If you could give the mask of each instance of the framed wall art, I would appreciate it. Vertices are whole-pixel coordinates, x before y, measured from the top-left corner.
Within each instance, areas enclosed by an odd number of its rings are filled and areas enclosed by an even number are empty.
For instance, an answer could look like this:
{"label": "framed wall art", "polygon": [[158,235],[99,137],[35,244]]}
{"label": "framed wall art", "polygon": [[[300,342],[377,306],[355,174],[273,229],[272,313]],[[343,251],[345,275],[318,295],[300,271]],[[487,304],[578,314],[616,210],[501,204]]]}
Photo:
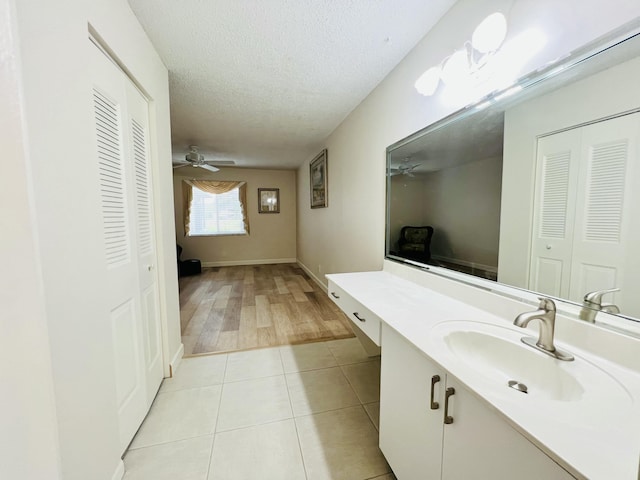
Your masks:
{"label": "framed wall art", "polygon": [[310,190],[311,208],[322,208],[327,207],[328,176],[327,171],[327,149],[324,149],[321,153],[312,160],[310,164]]}
{"label": "framed wall art", "polygon": [[280,213],[279,188],[258,188],[258,209],[259,213]]}

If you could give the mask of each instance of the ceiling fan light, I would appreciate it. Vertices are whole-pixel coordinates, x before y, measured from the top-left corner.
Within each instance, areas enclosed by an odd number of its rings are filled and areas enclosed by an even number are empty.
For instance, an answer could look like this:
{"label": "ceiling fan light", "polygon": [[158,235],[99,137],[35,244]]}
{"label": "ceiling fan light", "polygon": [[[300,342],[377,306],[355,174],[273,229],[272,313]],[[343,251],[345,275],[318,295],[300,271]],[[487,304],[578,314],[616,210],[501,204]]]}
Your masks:
{"label": "ceiling fan light", "polygon": [[484,19],[475,29],[472,36],[472,47],[479,52],[484,54],[496,51],[503,44],[507,31],[507,21],[505,16],[501,13],[495,12]]}
{"label": "ceiling fan light", "polygon": [[430,96],[434,94],[437,88],[440,81],[441,71],[440,67],[431,67],[422,74],[416,81],[414,85],[417,91],[421,94],[425,96]]}

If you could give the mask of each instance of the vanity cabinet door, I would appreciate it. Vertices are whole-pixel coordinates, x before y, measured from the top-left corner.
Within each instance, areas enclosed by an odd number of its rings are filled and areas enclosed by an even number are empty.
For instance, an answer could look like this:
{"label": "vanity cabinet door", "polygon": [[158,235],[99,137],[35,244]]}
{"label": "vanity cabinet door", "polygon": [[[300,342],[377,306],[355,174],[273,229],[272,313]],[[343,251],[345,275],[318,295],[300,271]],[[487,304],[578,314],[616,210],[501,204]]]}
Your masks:
{"label": "vanity cabinet door", "polygon": [[[394,330],[382,323],[382,347],[379,439],[380,447],[392,469],[399,480],[408,480],[421,479],[432,480],[440,479],[441,473],[442,440],[443,428],[443,402],[445,378],[444,372],[428,359]],[[437,375],[440,380],[434,384],[434,401],[438,403],[437,409],[431,409],[431,390],[432,378]]]}
{"label": "vanity cabinet door", "polygon": [[569,480],[573,477],[512,427],[485,403],[450,376],[447,379],[447,387],[455,388],[455,394],[449,397],[448,413],[453,419],[453,423],[444,426],[442,465],[442,480],[488,479],[549,480]]}

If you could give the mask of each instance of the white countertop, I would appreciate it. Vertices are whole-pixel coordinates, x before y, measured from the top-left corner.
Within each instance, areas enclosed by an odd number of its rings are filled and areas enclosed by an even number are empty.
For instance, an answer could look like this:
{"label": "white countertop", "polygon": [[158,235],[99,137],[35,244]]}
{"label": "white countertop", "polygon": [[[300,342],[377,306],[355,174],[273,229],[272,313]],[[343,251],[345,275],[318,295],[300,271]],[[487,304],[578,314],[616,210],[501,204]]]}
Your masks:
{"label": "white countertop", "polygon": [[[583,399],[574,402],[543,400],[534,396],[525,396],[514,390],[496,388],[496,383],[477,373],[465,362],[456,357],[432,331],[436,325],[453,320],[473,321],[509,329],[508,335],[537,335],[538,322],[533,322],[526,331],[512,325],[513,319],[503,318],[384,271],[326,275],[329,279],[370,310],[479,397],[492,405],[513,426],[574,476],[597,480],[611,480],[638,479],[638,468],[640,457],[640,375],[636,372],[567,343],[556,341],[557,346],[576,356],[575,365],[560,365],[568,369],[591,363],[617,381],[617,392],[626,390],[626,395],[613,397],[606,387],[590,389]],[[611,379],[601,384],[611,386]],[[553,360],[564,364],[575,363]]]}

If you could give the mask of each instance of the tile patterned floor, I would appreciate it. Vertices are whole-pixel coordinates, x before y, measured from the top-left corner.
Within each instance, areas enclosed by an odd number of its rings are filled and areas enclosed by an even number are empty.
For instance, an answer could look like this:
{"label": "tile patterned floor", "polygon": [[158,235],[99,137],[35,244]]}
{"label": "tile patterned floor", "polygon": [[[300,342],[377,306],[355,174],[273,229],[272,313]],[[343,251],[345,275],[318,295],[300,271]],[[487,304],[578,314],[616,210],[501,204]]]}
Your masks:
{"label": "tile patterned floor", "polygon": [[349,339],[189,358],[184,359],[174,378],[165,379],[150,411],[124,458],[127,480],[396,480],[378,447],[379,384],[380,358],[368,358],[356,337]]}

